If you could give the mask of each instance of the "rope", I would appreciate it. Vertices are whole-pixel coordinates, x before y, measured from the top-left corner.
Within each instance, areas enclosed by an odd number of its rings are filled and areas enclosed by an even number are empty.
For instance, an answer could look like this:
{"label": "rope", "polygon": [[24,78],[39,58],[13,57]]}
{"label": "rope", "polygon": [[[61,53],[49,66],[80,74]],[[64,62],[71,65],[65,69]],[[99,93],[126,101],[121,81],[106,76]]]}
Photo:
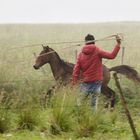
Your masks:
{"label": "rope", "polygon": [[[92,42],[95,41],[93,42],[101,41],[110,40],[114,40],[114,37],[118,36],[116,35],[120,36],[120,37],[123,41],[123,34],[122,33],[119,33],[112,35],[102,38],[94,40],[88,41],[88,43]],[[85,43],[85,41],[81,40],[79,41],[72,41],[64,42],[66,41],[60,42],[48,42],[47,45],[53,45],[68,44],[83,43]],[[14,49],[25,48],[39,46],[43,44],[45,44],[47,43],[43,43],[41,44],[37,44],[27,45],[20,47],[15,47],[8,50],[10,50]],[[81,46],[81,44],[77,44],[74,46]]]}
{"label": "rope", "polygon": [[[23,82],[28,82],[32,81],[37,82],[35,81],[44,82],[51,81],[58,82],[54,79],[50,79],[46,80],[41,79],[43,80],[40,79],[39,81],[39,79],[35,80],[28,80],[24,79],[26,80],[12,80],[10,81],[6,80],[0,81],[0,84],[3,85],[10,83]],[[84,81],[80,80],[79,83],[82,83]],[[115,79],[111,77],[110,79]],[[71,80],[71,79],[70,78],[70,80]]]}
{"label": "rope", "polygon": [[28,80],[24,79],[26,80],[12,80],[10,81],[6,80],[0,81],[0,84],[4,84],[2,85],[9,83],[21,82],[25,82],[29,81],[27,82],[34,81],[56,81],[54,79],[44,80]]}
{"label": "rope", "polygon": [[0,64],[10,64],[23,63],[28,63],[32,61],[24,60],[20,60],[22,61],[10,61],[0,62]]}

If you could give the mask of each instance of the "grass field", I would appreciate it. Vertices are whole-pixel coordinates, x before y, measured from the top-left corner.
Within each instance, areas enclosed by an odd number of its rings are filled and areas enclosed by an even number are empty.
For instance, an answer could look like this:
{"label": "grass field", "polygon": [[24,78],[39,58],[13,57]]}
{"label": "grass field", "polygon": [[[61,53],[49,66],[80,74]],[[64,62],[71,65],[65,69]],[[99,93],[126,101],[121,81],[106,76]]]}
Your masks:
{"label": "grass field", "polygon": [[[139,46],[140,42],[139,38],[140,34],[140,22],[116,22],[112,23],[79,24],[27,24],[0,25],[0,80],[0,140],[25,140],[60,139],[73,140],[77,139],[84,140],[88,140],[92,139],[99,140],[133,140],[133,136],[123,109],[120,102],[118,94],[117,95],[117,102],[115,112],[104,111],[102,105],[103,104],[101,100],[101,108],[99,112],[93,113],[88,105],[77,110],[75,106],[78,95],[78,88],[72,90],[68,87],[60,89],[57,94],[53,99],[51,103],[52,107],[48,107],[44,110],[40,105],[40,98],[43,93],[47,91],[49,87],[55,83],[49,65],[44,65],[45,74],[43,74],[41,70],[35,71],[33,67],[35,60],[33,53],[39,54],[42,49],[41,44],[46,44],[50,42],[58,42],[83,40],[85,35],[89,33],[94,34],[96,39],[105,37],[113,34],[120,33],[124,33],[124,40],[121,45],[125,47],[124,64],[126,64],[135,67],[138,72],[140,72],[140,62],[139,64],[140,56],[140,48]],[[123,77],[121,81],[122,86],[139,135],[140,135],[140,90],[139,85],[137,85]],[[50,45],[50,47],[56,50],[61,57],[67,61],[75,63],[75,50],[80,50],[81,46],[75,46],[72,44],[64,44],[60,45]],[[111,50],[115,44],[115,40],[105,41],[97,42],[98,46],[106,50]],[[118,56],[115,60],[104,61],[108,67],[116,66],[121,64],[121,50]],[[112,78],[110,85],[116,92],[117,90],[114,84],[114,80]],[[68,49],[64,49],[62,48],[74,46]],[[102,96],[101,99],[105,100]]]}

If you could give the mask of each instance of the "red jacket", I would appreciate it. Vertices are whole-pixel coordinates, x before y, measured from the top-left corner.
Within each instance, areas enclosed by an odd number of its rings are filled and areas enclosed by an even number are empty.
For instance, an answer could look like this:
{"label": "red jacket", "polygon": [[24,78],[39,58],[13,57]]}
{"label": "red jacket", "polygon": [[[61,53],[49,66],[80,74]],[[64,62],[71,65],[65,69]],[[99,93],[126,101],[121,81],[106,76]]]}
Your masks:
{"label": "red jacket", "polygon": [[85,45],[79,55],[77,61],[76,65],[74,66],[73,75],[73,81],[74,85],[76,83],[79,76],[80,75],[81,80],[84,82],[93,82],[99,80],[103,80],[102,63],[102,58],[113,59],[116,57],[120,49],[120,45],[118,43],[115,47],[112,52],[108,52],[101,49],[97,47],[93,44],[89,44],[91,45]]}

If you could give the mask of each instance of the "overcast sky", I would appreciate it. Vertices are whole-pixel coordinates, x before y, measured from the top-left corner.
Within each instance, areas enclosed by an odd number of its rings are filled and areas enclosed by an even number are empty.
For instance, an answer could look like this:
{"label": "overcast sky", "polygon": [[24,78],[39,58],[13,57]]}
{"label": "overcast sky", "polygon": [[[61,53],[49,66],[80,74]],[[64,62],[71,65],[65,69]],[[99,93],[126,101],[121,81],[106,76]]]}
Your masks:
{"label": "overcast sky", "polygon": [[0,23],[67,23],[72,22],[76,23],[89,22],[98,22],[119,21],[140,21],[140,0],[0,0]]}

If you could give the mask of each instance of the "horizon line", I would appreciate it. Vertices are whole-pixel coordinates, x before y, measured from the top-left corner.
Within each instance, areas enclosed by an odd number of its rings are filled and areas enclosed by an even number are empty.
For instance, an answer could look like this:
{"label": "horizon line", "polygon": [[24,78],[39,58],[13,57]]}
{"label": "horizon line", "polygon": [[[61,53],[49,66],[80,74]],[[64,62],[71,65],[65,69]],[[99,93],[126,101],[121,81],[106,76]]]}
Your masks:
{"label": "horizon line", "polygon": [[129,20],[123,20],[125,21],[121,20],[123,21],[101,21],[97,22],[99,21],[95,22],[0,22],[1,26],[3,24],[94,24],[109,23],[116,23],[131,22],[140,22],[140,20],[131,20],[133,21]]}

